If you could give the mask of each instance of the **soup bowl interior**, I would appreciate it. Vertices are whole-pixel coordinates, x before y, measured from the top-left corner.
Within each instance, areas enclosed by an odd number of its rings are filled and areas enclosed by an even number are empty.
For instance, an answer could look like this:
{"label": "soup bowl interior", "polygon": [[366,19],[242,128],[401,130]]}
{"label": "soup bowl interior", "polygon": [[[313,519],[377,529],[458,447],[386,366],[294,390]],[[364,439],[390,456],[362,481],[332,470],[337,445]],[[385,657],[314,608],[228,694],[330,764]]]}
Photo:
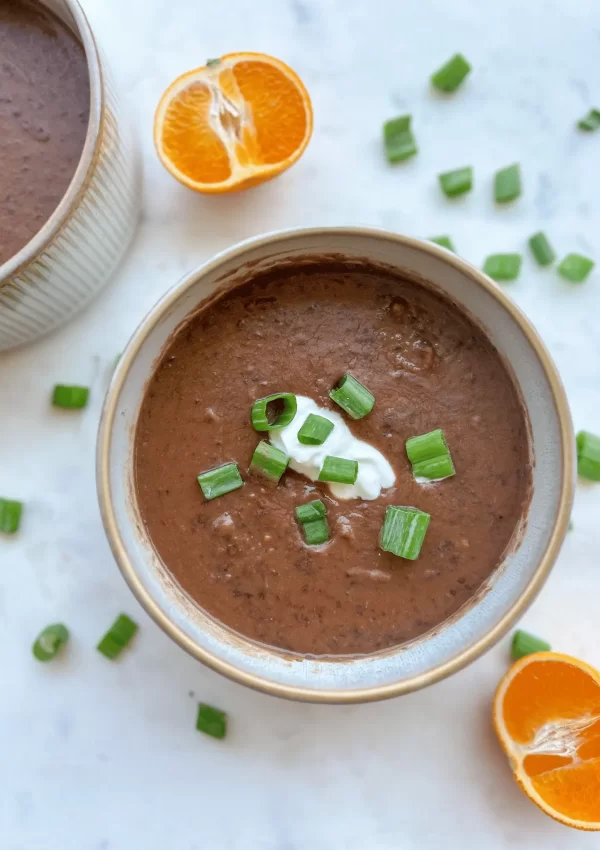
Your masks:
{"label": "soup bowl interior", "polygon": [[[284,232],[251,240],[219,256],[178,283],[149,314],[133,336],[116,369],[103,410],[98,443],[98,488],[103,521],[117,562],[134,593],[160,626],[191,654],[218,671],[245,684],[283,697],[328,702],[352,702],[393,696],[425,686],[461,668],[496,642],[533,600],[551,569],[568,525],[574,486],[574,453],[572,427],[563,388],[545,348],[531,326],[508,297],[484,275],[459,258],[434,245],[380,231],[344,228]],[[533,458],[533,493],[517,542],[479,593],[452,618],[412,642],[367,656],[330,658],[298,656],[251,642],[204,612],[176,583],[158,557],[147,534],[136,503],[133,470],[135,427],[145,387],[157,360],[173,331],[223,282],[246,279],[248,275],[312,258],[356,261],[385,266],[411,278],[424,281],[450,299],[482,326],[513,372],[529,418]]]}

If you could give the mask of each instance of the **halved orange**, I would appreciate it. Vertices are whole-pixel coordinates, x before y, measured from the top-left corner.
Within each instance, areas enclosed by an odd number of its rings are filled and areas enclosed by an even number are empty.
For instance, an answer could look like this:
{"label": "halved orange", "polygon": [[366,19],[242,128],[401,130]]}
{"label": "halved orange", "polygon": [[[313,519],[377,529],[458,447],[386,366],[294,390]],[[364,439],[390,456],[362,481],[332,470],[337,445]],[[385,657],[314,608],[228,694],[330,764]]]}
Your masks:
{"label": "halved orange", "polygon": [[566,825],[584,830],[600,830],[600,673],[588,665],[574,658],[552,652],[541,652],[525,656],[514,664],[500,683],[494,699],[494,725],[500,741],[510,761],[516,780],[527,795],[547,814]]}
{"label": "halved orange", "polygon": [[305,150],[312,132],[312,107],[308,92],[299,77],[280,60],[260,53],[231,53],[181,76],[172,83],[162,96],[155,115],[154,138],[159,158],[168,171],[183,184],[199,192],[222,193],[241,190],[273,178],[294,164]]}

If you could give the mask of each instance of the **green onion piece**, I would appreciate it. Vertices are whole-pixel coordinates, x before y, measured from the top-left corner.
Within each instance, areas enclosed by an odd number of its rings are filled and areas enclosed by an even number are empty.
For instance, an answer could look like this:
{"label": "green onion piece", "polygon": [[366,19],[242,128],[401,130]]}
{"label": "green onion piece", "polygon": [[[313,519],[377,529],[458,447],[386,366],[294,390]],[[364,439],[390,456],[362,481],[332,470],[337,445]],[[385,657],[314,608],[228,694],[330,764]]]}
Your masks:
{"label": "green onion piece", "polygon": [[471,190],[473,185],[473,167],[466,167],[437,175],[442,190],[447,197],[455,197],[463,194]]}
{"label": "green onion piece", "polygon": [[597,131],[600,127],[600,110],[596,109],[591,109],[588,114],[578,121],[577,125],[579,129],[590,132]]}
{"label": "green onion piece", "polygon": [[303,505],[297,506],[295,510],[297,519],[302,524],[315,521],[324,518],[326,515],[326,507],[322,500],[314,500]]}
{"label": "green onion piece", "polygon": [[455,474],[455,470],[443,432],[438,429],[426,434],[410,438],[406,442],[406,451],[413,468],[413,473],[416,479],[422,478],[430,480],[442,480]]}
{"label": "green onion piece", "polygon": [[462,54],[455,54],[452,58],[445,63],[442,67],[431,76],[431,82],[434,87],[443,92],[452,92],[456,90],[471,70],[471,66]]}
{"label": "green onion piece", "polygon": [[543,640],[522,630],[517,630],[514,634],[512,641],[511,648],[512,659],[516,660],[533,653],[544,651],[548,651],[551,649],[550,644]]}
{"label": "green onion piece", "polygon": [[302,444],[309,445],[320,445],[324,443],[334,427],[334,423],[324,417],[310,413],[307,417],[297,434],[298,441]]}
{"label": "green onion piece", "polygon": [[496,281],[510,281],[514,280],[519,276],[522,258],[520,254],[516,253],[508,253],[504,254],[494,254],[487,257],[484,264],[483,271]]}
{"label": "green onion piece", "polygon": [[413,507],[388,506],[382,528],[380,533],[379,544],[382,549],[400,557],[410,560],[415,560],[419,555],[430,520],[430,515]]}
{"label": "green onion piece", "polygon": [[218,739],[225,739],[227,730],[227,717],[226,713],[207,704],[200,703],[198,709],[196,729],[208,735]]}
{"label": "green onion piece", "polygon": [[406,159],[414,155],[419,151],[414,136],[410,127],[411,123],[411,115],[405,115],[386,121],[383,126],[383,130],[384,144],[387,158],[390,163],[395,163]]}
{"label": "green onion piece", "polygon": [[[252,406],[251,413],[252,426],[258,431],[263,431],[278,430],[290,424],[293,420],[297,411],[297,406],[296,395],[289,393],[281,393],[271,395],[267,397],[256,400]],[[269,404],[281,402],[282,408],[280,412],[276,414],[272,422],[269,421],[268,409]]]}
{"label": "green onion piece", "polygon": [[555,260],[556,255],[545,234],[540,231],[529,238],[529,246],[536,260],[540,266],[548,266]]}
{"label": "green onion piece", "polygon": [[330,398],[337,404],[352,418],[357,420],[362,418],[371,412],[375,403],[375,399],[368,389],[347,372],[338,384],[329,394]]}
{"label": "green onion piece", "polygon": [[97,646],[97,650],[110,660],[114,660],[124,649],[138,630],[138,626],[126,614],[120,614],[116,619],[109,630],[100,641]]}
{"label": "green onion piece", "polygon": [[592,270],[594,266],[594,262],[590,259],[582,255],[575,253],[571,253],[564,258],[558,267],[558,271],[561,276],[568,281],[577,283],[585,281]]}
{"label": "green onion piece", "polygon": [[355,484],[358,473],[358,462],[353,460],[330,456],[326,456],[318,478],[319,481],[340,483],[345,484]]}
{"label": "green onion piece", "polygon": [[22,502],[0,498],[0,532],[6,534],[12,534],[17,532],[19,528],[22,514],[23,506]]}
{"label": "green onion piece", "polygon": [[497,203],[504,203],[509,202],[517,198],[521,193],[521,173],[519,164],[515,163],[505,168],[498,170],[495,175],[495,199]]}
{"label": "green onion piece", "polygon": [[213,468],[202,473],[198,476],[198,481],[206,500],[211,500],[226,494],[243,486],[243,481],[239,472],[237,463],[233,462]]}
{"label": "green onion piece", "polygon": [[328,541],[329,539],[329,535],[328,524],[326,518],[323,518],[303,523],[302,527],[307,545],[318,545]]}
{"label": "green onion piece", "polygon": [[[290,459],[283,451],[276,447],[265,441],[261,441],[256,448],[253,454],[251,462],[251,468],[270,480],[276,482],[280,480],[288,465]],[[237,484],[231,489],[235,489],[241,485]],[[202,482],[199,476],[199,480],[202,487]],[[213,496],[207,497],[208,498],[215,498]]]}
{"label": "green onion piece", "polygon": [[454,246],[450,237],[446,235],[441,235],[443,236],[431,237],[427,240],[431,242],[441,246],[455,253],[457,253]]}
{"label": "green onion piece", "polygon": [[570,520],[568,524],[568,526],[567,531],[570,532],[574,530],[574,524],[572,520]]}
{"label": "green onion piece", "polygon": [[221,60],[218,58],[210,58],[206,60],[206,67],[212,67],[220,64]]}
{"label": "green onion piece", "polygon": [[32,649],[33,654],[36,659],[42,662],[46,662],[52,660],[58,654],[62,647],[69,640],[69,632],[66,626],[62,624],[52,624],[43,629],[34,642]]}
{"label": "green onion piece", "polygon": [[579,431],[576,437],[578,473],[582,478],[595,481],[600,481],[600,437],[588,431]]}
{"label": "green onion piece", "polygon": [[70,385],[55,385],[52,396],[52,406],[68,409],[81,409],[86,407],[89,396],[89,389],[86,387]]}

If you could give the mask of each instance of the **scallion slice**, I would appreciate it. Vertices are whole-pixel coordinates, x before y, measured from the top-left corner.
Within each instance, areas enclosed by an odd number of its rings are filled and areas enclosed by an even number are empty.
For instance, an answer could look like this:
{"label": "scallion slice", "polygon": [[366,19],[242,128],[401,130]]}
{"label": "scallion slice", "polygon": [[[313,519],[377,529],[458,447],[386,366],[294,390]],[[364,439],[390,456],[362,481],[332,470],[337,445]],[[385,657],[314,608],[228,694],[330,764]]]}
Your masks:
{"label": "scallion slice", "polygon": [[368,389],[351,375],[347,372],[335,388],[329,392],[330,398],[344,410],[348,415],[357,420],[362,418],[371,412],[375,402],[375,398]]}
{"label": "scallion slice", "polygon": [[106,657],[111,660],[117,658],[133,637],[139,628],[126,614],[120,614],[116,619],[111,627],[97,645],[97,650]]}
{"label": "scallion slice", "polygon": [[564,258],[558,267],[559,274],[565,279],[571,282],[579,283],[585,281],[594,267],[594,262],[590,259],[582,255],[575,253],[571,253]]}
{"label": "scallion slice", "polygon": [[358,461],[330,456],[326,456],[318,478],[319,481],[346,484],[355,484],[358,474]]}
{"label": "scallion slice", "polygon": [[473,185],[473,167],[465,167],[437,175],[442,190],[447,197],[455,197],[463,194],[471,190]]}
{"label": "scallion slice", "polygon": [[517,253],[490,254],[486,259],[483,268],[484,272],[496,281],[512,281],[519,277],[522,259],[521,255]]}
{"label": "scallion slice", "polygon": [[428,241],[443,247],[455,253],[457,253],[450,237],[446,235],[442,235],[435,237],[429,237]]}
{"label": "scallion slice", "polygon": [[288,465],[290,459],[283,451],[276,447],[265,441],[261,441],[256,448],[253,454],[251,462],[251,469],[259,473],[269,480],[276,482],[280,480]]}
{"label": "scallion slice", "polygon": [[511,648],[512,659],[516,660],[533,653],[544,651],[550,651],[550,644],[543,640],[522,630],[517,630],[514,634],[512,641]]}
{"label": "scallion slice", "polygon": [[515,163],[497,171],[495,175],[495,199],[497,203],[507,203],[517,198],[521,193],[521,173],[519,164]]}
{"label": "scallion slice", "polygon": [[418,150],[414,136],[411,129],[411,115],[405,115],[386,121],[383,126],[383,130],[384,144],[387,158],[390,163],[394,163],[402,161],[416,154]]}
{"label": "scallion slice", "polygon": [[600,437],[588,431],[579,431],[576,437],[577,454],[578,474],[583,478],[595,481],[600,481]]}
{"label": "scallion slice", "polygon": [[212,737],[219,739],[225,739],[227,730],[227,717],[226,713],[207,704],[200,703],[198,709],[196,729]]}
{"label": "scallion slice", "polygon": [[540,266],[548,266],[555,260],[556,255],[545,234],[540,231],[529,238],[529,246],[536,260]]}
{"label": "scallion slice", "polygon": [[213,67],[220,64],[221,60],[220,58],[210,58],[206,60],[206,67]]}
{"label": "scallion slice", "polygon": [[443,92],[449,93],[456,90],[471,70],[471,66],[462,54],[456,54],[431,76],[431,82],[434,87]]}
{"label": "scallion slice", "polygon": [[322,518],[313,521],[302,523],[302,527],[304,534],[306,545],[318,545],[328,541],[329,537],[328,523],[326,518]]}
{"label": "scallion slice", "polygon": [[243,481],[239,472],[237,463],[231,462],[218,467],[213,468],[198,475],[198,481],[206,500],[211,500],[226,494],[243,486]]}
{"label": "scallion slice", "polygon": [[81,386],[69,385],[56,385],[53,390],[52,399],[52,406],[59,407],[65,409],[81,409],[86,407],[89,396],[89,388]]}
{"label": "scallion slice", "polygon": [[583,118],[578,121],[577,125],[579,129],[589,132],[597,131],[600,127],[600,110],[596,109],[591,109]]}
{"label": "scallion slice", "polygon": [[52,661],[69,639],[69,632],[66,626],[60,623],[50,625],[43,629],[34,642],[32,649],[33,654],[36,659],[42,662]]}
{"label": "scallion slice", "polygon": [[334,423],[324,417],[310,413],[307,417],[297,434],[298,441],[302,444],[307,445],[320,445],[325,442],[334,427]]}
{"label": "scallion slice", "polygon": [[23,509],[23,504],[17,501],[0,498],[0,532],[6,534],[13,534],[17,532],[19,528]]}
{"label": "scallion slice", "polygon": [[397,506],[388,506],[379,539],[380,548],[393,554],[408,560],[415,560],[419,555],[430,520],[430,515],[413,507]]}
{"label": "scallion slice", "polygon": [[326,515],[326,507],[322,500],[313,500],[313,501],[296,507],[295,509],[297,520],[302,524],[315,521],[324,518]]}
{"label": "scallion slice", "polygon": [[455,475],[455,470],[449,450],[442,430],[438,429],[426,434],[410,438],[406,442],[406,451],[413,468],[413,473],[416,479],[441,480]]}
{"label": "scallion slice", "polygon": [[[275,394],[256,400],[252,406],[251,413],[252,426],[258,431],[263,431],[278,430],[290,424],[293,420],[297,411],[297,406],[296,395],[289,393]],[[273,420],[269,422],[269,415],[268,406],[281,401],[282,407],[280,412],[276,414]]]}

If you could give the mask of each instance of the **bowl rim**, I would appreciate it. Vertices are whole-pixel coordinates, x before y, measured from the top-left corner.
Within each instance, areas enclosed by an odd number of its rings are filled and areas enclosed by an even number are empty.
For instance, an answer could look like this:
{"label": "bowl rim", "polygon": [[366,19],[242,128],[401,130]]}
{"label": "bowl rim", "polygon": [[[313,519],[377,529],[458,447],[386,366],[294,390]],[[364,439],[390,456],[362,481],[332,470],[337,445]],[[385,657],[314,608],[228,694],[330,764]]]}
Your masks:
{"label": "bowl rim", "polygon": [[[568,527],[574,494],[575,478],[573,427],[565,391],[554,362],[534,327],[517,305],[492,279],[458,256],[433,243],[377,228],[354,226],[338,227],[289,228],[272,232],[245,240],[223,251],[186,275],[169,290],[146,315],[132,335],[119,361],[107,392],[101,415],[97,445],[96,468],[99,505],[106,534],[118,567],[130,588],[144,609],[167,634],[188,653],[212,669],[228,678],[262,692],[298,701],[333,704],[367,702],[389,698],[421,689],[459,671],[494,645],[531,604],[541,589],[557,557]],[[286,239],[328,235],[379,239],[428,254],[449,264],[487,292],[502,306],[522,331],[538,358],[549,384],[559,420],[562,463],[560,472],[561,490],[555,523],[546,548],[520,597],[485,635],[441,665],[398,682],[340,691],[334,689],[322,690],[273,682],[259,675],[243,671],[197,644],[176,625],[162,610],[140,580],[119,533],[111,498],[111,479],[109,462],[117,403],[128,372],[146,338],[174,304],[205,275],[215,273],[223,263],[242,259],[248,250],[275,246]]]}

